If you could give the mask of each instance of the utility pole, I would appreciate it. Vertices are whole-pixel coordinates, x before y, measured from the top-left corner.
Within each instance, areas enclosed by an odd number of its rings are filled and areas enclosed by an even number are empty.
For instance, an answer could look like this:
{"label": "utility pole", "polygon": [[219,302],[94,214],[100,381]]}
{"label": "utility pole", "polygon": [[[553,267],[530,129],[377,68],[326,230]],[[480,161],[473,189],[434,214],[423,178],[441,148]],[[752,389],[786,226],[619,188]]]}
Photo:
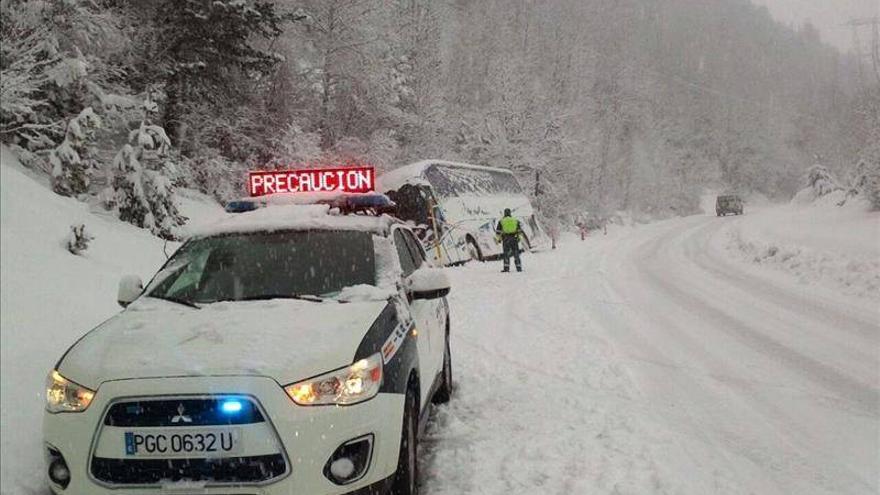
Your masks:
{"label": "utility pole", "polygon": [[[870,59],[870,65],[877,80],[880,84],[880,17],[876,16],[869,18],[852,18],[846,25],[852,27],[853,39],[853,50],[858,62],[858,71],[860,83],[865,85],[863,64],[866,59]],[[870,34],[870,46],[866,54],[860,37],[861,31],[867,29]]]}

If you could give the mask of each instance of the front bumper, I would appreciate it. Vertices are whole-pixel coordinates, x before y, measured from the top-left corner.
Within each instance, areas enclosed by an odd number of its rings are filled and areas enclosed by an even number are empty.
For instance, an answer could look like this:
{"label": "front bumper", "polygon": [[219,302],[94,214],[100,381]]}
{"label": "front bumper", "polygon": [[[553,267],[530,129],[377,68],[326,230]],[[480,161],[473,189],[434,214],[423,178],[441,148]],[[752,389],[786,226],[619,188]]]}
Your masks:
{"label": "front bumper", "polygon": [[[45,444],[63,454],[71,474],[69,485],[64,489],[50,482],[53,491],[58,494],[85,495],[206,494],[229,494],[231,487],[237,495],[287,495],[294,493],[340,495],[383,484],[396,471],[404,408],[404,395],[383,393],[364,403],[346,407],[326,406],[303,407],[293,403],[276,381],[265,377],[181,377],[171,378],[115,381],[102,384],[91,406],[83,413],[44,414],[43,430]],[[174,397],[177,396],[238,395],[253,398],[265,413],[267,421],[276,434],[288,468],[285,474],[261,484],[239,483],[220,485],[199,482],[186,485],[179,483],[157,484],[135,488],[121,484],[111,485],[96,480],[90,470],[90,461],[98,446],[96,440],[101,430],[104,415],[112,403],[124,398]],[[326,463],[339,446],[350,440],[373,434],[372,456],[365,475],[356,482],[342,486],[332,483],[323,473]]]}

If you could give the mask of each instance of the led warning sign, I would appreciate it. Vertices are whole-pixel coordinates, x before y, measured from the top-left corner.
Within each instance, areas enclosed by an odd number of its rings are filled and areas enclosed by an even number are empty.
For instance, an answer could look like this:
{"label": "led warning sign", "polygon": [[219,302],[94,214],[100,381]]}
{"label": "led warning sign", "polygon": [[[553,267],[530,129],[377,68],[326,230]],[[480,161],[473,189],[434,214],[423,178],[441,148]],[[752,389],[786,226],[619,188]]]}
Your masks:
{"label": "led warning sign", "polygon": [[259,196],[276,193],[336,192],[355,193],[367,193],[375,190],[375,169],[371,167],[347,167],[345,168],[323,168],[294,170],[254,171],[249,172],[248,183],[248,188],[250,196]]}

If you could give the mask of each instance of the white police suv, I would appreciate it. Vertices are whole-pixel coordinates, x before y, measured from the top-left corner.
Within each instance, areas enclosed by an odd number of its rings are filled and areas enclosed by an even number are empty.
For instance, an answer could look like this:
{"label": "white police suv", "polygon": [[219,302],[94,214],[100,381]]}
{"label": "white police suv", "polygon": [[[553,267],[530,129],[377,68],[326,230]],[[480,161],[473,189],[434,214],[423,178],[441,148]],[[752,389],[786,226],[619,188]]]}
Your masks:
{"label": "white police suv", "polygon": [[190,238],[143,289],[135,276],[122,279],[118,299],[126,309],[85,335],[63,355],[47,378],[44,435],[48,479],[55,494],[97,495],[106,494],[282,494],[417,493],[416,447],[429,403],[448,401],[452,391],[449,336],[448,279],[442,270],[429,265],[423,248],[408,228],[388,216],[334,215],[329,205],[305,206],[270,206],[230,216],[211,228]]}

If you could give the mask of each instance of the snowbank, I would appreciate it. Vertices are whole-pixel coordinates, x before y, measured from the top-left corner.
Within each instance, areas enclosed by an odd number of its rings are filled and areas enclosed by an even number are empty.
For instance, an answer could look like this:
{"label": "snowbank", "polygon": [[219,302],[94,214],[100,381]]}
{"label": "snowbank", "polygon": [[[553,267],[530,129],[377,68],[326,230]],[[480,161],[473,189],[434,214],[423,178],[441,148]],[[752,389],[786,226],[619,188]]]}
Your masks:
{"label": "snowbank", "polygon": [[804,284],[818,283],[847,294],[867,298],[880,299],[880,213],[868,211],[868,205],[861,201],[851,201],[841,207],[836,206],[835,194],[831,193],[808,205],[795,204],[759,210],[732,223],[726,234],[727,248],[738,257],[752,263],[771,267],[797,277]]}
{"label": "snowbank", "polygon": [[[117,284],[122,275],[133,273],[148,279],[165,260],[164,242],[144,230],[121,222],[105,212],[91,209],[87,204],[51,193],[46,177],[32,177],[7,148],[0,146],[0,271],[3,275],[0,290],[0,406],[4,426],[0,440],[2,495],[47,493],[40,474],[43,465],[40,428],[43,406],[44,378],[58,358],[78,337],[119,310],[116,301]],[[85,252],[76,257],[63,246],[73,224],[84,224],[95,237]],[[183,214],[194,218],[219,214],[220,208],[193,193],[180,201]]]}

